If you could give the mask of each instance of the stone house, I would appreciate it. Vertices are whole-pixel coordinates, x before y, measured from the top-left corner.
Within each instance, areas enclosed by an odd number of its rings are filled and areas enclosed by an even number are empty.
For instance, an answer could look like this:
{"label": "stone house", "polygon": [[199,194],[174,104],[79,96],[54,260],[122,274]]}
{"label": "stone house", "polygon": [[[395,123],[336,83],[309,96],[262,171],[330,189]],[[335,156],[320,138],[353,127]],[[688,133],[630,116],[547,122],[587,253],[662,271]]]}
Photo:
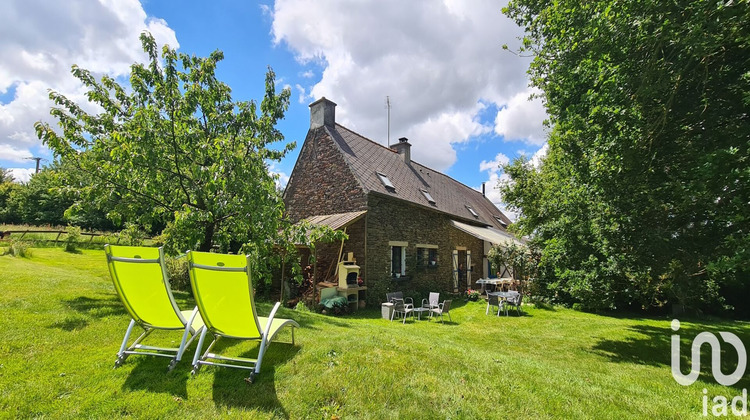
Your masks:
{"label": "stone house", "polygon": [[484,194],[432,169],[411,160],[411,145],[404,137],[389,148],[368,139],[335,122],[335,103],[323,98],[311,104],[311,124],[284,193],[284,199],[289,218],[294,222],[304,219],[346,231],[349,237],[343,244],[326,244],[317,246],[317,281],[332,278],[340,256],[352,253],[367,290],[365,299],[370,305],[384,301],[386,292],[402,290],[406,293],[424,297],[432,290],[445,293],[464,290],[480,278],[495,277],[496,269],[489,266],[486,256],[492,244],[503,244],[518,240],[505,230],[510,221]]}

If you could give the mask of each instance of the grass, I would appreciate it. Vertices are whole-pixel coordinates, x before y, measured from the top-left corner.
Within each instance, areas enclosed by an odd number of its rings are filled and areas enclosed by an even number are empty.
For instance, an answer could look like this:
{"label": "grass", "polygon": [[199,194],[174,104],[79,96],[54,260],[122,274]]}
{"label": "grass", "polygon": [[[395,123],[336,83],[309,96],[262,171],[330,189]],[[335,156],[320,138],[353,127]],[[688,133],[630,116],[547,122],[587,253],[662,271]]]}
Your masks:
{"label": "grass", "polygon": [[[64,247],[67,236],[66,226],[38,226],[24,225],[0,224],[0,232],[5,231],[23,231],[30,230],[34,233],[14,232],[6,237],[4,241],[17,240],[32,243],[37,247]],[[93,249],[100,249],[106,244],[113,244],[126,243],[120,237],[118,232],[93,231],[83,230],[84,232],[93,233],[98,233],[99,236],[82,235],[79,240],[76,246],[80,248]],[[143,241],[144,245],[149,246],[153,244],[153,238],[145,238]],[[8,242],[0,242],[1,247]],[[59,231],[64,231],[60,235]]]}
{"label": "grass", "polygon": [[[703,357],[703,373],[697,383],[684,388],[672,379],[670,368],[670,319],[588,314],[561,308],[537,309],[527,305],[525,316],[486,316],[484,302],[457,302],[451,312],[454,322],[407,321],[405,325],[380,319],[379,307],[341,318],[283,309],[279,316],[296,319],[303,327],[296,332],[296,347],[289,344],[290,334],[285,331],[266,353],[261,373],[252,386],[244,383],[245,371],[204,366],[199,374],[191,378],[189,362],[185,359],[172,373],[166,373],[167,359],[132,355],[121,368],[111,369],[129,318],[113,291],[102,251],[84,250],[79,255],[52,248],[36,248],[31,258],[0,256],[0,417],[96,418],[130,416],[137,418],[333,418],[612,418],[701,418],[703,387],[710,395],[738,396],[749,384],[745,378],[732,388],[718,386],[710,376],[708,357]],[[689,342],[701,331],[731,331],[750,344],[750,327],[737,321],[682,321],[683,367],[687,366]],[[228,354],[251,356],[258,351],[255,343],[228,343],[220,350]],[[156,340],[175,345],[179,333],[159,335]],[[182,308],[193,306],[185,294],[176,294]],[[724,355],[724,373],[734,369],[730,355]],[[259,312],[268,313],[272,304],[260,301]],[[191,359],[195,345],[191,347],[185,358]]]}

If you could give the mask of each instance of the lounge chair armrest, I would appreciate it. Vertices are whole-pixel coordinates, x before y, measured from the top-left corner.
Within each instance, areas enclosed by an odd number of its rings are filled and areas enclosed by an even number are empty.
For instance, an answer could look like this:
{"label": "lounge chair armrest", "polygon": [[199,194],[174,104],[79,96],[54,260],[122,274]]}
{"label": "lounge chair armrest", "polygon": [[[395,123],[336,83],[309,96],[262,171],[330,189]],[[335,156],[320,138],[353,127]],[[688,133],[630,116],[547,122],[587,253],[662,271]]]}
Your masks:
{"label": "lounge chair armrest", "polygon": [[414,308],[413,304],[404,304],[404,308],[407,309],[412,309]]}
{"label": "lounge chair armrest", "polygon": [[270,314],[269,314],[267,323],[266,328],[264,333],[264,337],[268,337],[274,317],[281,304],[280,302],[276,302]]}

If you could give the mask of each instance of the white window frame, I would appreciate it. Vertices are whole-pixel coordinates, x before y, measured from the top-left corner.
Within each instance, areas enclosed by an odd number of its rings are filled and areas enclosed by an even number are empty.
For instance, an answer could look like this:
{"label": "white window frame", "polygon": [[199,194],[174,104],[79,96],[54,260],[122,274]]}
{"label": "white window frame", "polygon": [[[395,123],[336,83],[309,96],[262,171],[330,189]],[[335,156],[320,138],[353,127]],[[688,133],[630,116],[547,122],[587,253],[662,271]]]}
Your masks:
{"label": "white window frame", "polygon": [[424,189],[420,189],[420,190],[423,195],[427,200],[430,204],[436,204],[436,202],[435,200],[428,191]]}
{"label": "white window frame", "polygon": [[395,187],[386,174],[376,171],[376,173],[381,182],[384,186],[387,189],[392,190],[395,192],[396,188]]}
{"label": "white window frame", "polygon": [[390,259],[389,257],[390,262],[389,271],[392,275],[393,271],[393,247],[401,247],[401,269],[400,276],[405,276],[406,270],[406,249],[408,246],[408,242],[398,241],[389,241],[388,243],[390,250]]}

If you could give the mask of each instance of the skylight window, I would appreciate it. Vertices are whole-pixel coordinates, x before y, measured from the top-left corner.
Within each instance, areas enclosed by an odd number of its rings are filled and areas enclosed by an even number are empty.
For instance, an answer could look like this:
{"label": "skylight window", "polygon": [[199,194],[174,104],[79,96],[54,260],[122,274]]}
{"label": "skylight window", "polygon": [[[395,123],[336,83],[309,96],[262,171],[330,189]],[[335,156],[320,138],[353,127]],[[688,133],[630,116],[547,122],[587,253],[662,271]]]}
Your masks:
{"label": "skylight window", "polygon": [[394,186],[386,175],[382,173],[378,172],[376,172],[377,175],[382,183],[386,188],[395,192],[395,188]]}
{"label": "skylight window", "polygon": [[429,192],[423,189],[420,189],[420,190],[430,204],[436,204],[436,202]]}
{"label": "skylight window", "polygon": [[500,217],[498,216],[494,216],[497,221],[504,227],[507,227],[508,224]]}
{"label": "skylight window", "polygon": [[477,212],[470,206],[467,205],[466,207],[471,214],[476,218],[480,217],[479,216]]}

